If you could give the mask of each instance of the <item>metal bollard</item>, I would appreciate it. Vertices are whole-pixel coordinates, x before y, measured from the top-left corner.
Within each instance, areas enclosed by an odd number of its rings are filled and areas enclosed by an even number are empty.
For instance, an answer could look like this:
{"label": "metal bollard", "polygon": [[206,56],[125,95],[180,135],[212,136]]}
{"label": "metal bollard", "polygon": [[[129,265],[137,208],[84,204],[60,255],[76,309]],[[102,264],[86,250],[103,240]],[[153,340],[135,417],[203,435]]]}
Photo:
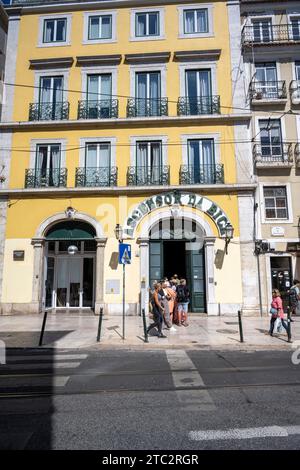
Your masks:
{"label": "metal bollard", "polygon": [[42,346],[43,342],[43,338],[46,325],[47,317],[47,313],[48,313],[46,309],[44,311],[44,316],[43,320],[42,327],[40,335],[39,343],[39,347]]}
{"label": "metal bollard", "polygon": [[103,307],[101,307],[100,310],[98,325],[97,340],[97,342],[100,342],[101,332],[102,327],[103,313]]}
{"label": "metal bollard", "polygon": [[288,305],[287,310],[287,328],[288,342],[290,343],[292,342],[291,325],[291,317],[290,308]]}
{"label": "metal bollard", "polygon": [[241,316],[241,312],[239,309],[238,314],[239,328],[240,338],[240,342],[243,343],[244,341],[243,334],[242,321]]}
{"label": "metal bollard", "polygon": [[144,331],[144,335],[145,339],[144,341],[145,343],[149,343],[148,335],[147,330],[146,320],[145,309],[142,309],[143,323]]}

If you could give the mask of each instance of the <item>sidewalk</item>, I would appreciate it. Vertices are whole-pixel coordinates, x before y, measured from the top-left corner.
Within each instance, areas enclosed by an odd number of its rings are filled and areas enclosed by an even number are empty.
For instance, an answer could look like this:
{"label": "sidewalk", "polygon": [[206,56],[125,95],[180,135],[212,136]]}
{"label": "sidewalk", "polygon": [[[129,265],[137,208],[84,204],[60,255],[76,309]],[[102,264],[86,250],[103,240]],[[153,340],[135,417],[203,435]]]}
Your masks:
{"label": "sidewalk", "polygon": [[[212,317],[190,316],[189,327],[176,327],[176,332],[164,330],[167,339],[160,339],[156,336],[149,335],[149,343],[144,343],[143,321],[141,317],[132,316],[125,319],[125,342],[122,338],[122,317],[118,316],[108,317],[103,317],[101,339],[100,343],[96,342],[99,316],[76,316],[61,314],[53,314],[49,313],[44,337],[43,346],[61,349],[69,348],[76,349],[91,348],[96,349],[135,348],[142,349],[187,348],[202,349],[291,349],[291,344],[287,343],[287,337],[285,333],[272,337],[266,335],[269,325],[269,317],[243,317],[244,343],[240,343],[238,319],[231,316]],[[43,315],[0,316],[0,340],[4,341],[7,347],[37,347],[43,319]],[[292,325],[292,341],[300,340],[300,316],[294,318]]]}

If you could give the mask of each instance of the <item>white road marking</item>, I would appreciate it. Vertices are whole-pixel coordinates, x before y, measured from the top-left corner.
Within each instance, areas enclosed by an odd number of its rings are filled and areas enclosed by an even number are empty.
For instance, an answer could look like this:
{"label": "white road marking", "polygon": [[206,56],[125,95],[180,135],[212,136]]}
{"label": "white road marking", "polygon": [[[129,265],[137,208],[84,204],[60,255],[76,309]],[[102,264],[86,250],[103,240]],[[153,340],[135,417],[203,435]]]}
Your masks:
{"label": "white road marking", "polygon": [[33,387],[64,387],[67,383],[71,376],[55,376],[51,377],[39,376],[28,376],[27,378],[25,374],[25,376],[14,378],[16,377],[6,377],[5,381],[0,382],[0,389],[14,387],[15,389],[16,379],[17,381],[17,385],[21,392],[22,387],[28,386]]}
{"label": "white road marking", "polygon": [[30,370],[37,369],[54,369],[67,368],[67,369],[71,368],[75,368],[79,367],[81,363],[79,362],[53,362],[48,363],[41,363],[11,364],[7,364],[2,366],[4,370],[6,369],[13,370],[17,369],[18,370],[22,370],[26,369]]}
{"label": "white road marking", "polygon": [[46,360],[56,362],[54,361],[65,360],[76,360],[85,359],[89,356],[86,354],[55,354],[53,355],[35,355],[13,356],[9,356],[6,358],[8,363],[9,362],[24,361],[30,361],[28,360],[35,361]]}
{"label": "white road marking", "polygon": [[166,353],[169,364],[172,371],[172,377],[175,388],[189,388],[189,390],[177,390],[176,392],[179,402],[184,404],[186,409],[192,411],[212,411],[216,409],[216,407],[208,391],[206,390],[190,390],[191,386],[195,388],[205,386],[202,377],[196,369],[194,364],[187,354],[184,350],[167,350]]}
{"label": "white road marking", "polygon": [[189,432],[189,439],[196,441],[219,440],[232,440],[251,439],[255,438],[278,437],[287,437],[290,435],[300,434],[300,425],[298,426],[270,426],[264,427],[235,429],[221,430],[215,430],[193,431]]}
{"label": "white road marking", "polygon": [[67,383],[70,378],[70,376],[55,376],[53,381],[52,384],[55,387],[64,387]]}

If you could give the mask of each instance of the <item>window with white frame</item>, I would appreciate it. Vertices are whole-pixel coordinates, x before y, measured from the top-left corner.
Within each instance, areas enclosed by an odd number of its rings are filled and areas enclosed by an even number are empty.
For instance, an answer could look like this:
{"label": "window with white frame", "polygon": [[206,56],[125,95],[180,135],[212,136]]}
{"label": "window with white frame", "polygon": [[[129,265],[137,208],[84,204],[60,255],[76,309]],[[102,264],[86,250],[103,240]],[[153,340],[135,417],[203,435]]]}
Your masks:
{"label": "window with white frame", "polygon": [[98,15],[96,16],[89,16],[88,23],[88,40],[97,40],[112,39],[112,15]]}
{"label": "window with white frame", "polygon": [[90,187],[97,186],[111,186],[112,171],[113,171],[111,163],[111,141],[106,142],[104,141],[102,142],[94,142],[86,143],[85,148],[85,163],[82,176],[84,176],[84,186]]}
{"label": "window with white frame", "polygon": [[188,9],[183,11],[183,17],[184,27],[183,29],[185,34],[207,33],[209,30],[208,13],[208,9]]}
{"label": "window with white frame", "polygon": [[60,186],[61,181],[61,174],[60,170],[61,166],[61,144],[56,144],[37,144],[36,147],[35,170],[35,187],[47,186]]}
{"label": "window with white frame", "polygon": [[177,7],[178,11],[179,27],[179,37],[189,39],[187,38],[200,37],[209,37],[213,36],[213,10],[214,6],[211,2],[206,4],[192,5],[180,5]]}
{"label": "window with white frame", "polygon": [[90,119],[103,118],[107,118],[111,117],[112,95],[112,74],[108,73],[103,74],[87,74],[87,100],[88,116]]}
{"label": "window with white frame", "polygon": [[253,29],[252,32],[252,36],[253,34],[252,40],[257,43],[271,42],[272,40],[272,19],[270,18],[260,18],[254,19],[254,18],[251,20]]}
{"label": "window with white frame", "polygon": [[135,37],[157,36],[161,35],[160,34],[160,24],[159,17],[160,13],[156,11],[152,12],[141,12],[135,14]]}
{"label": "window with white frame", "polygon": [[285,186],[281,186],[269,187],[265,186],[263,189],[265,210],[265,220],[276,219],[280,219],[287,220],[289,217],[288,212],[288,208],[287,191]]}
{"label": "window with white frame", "polygon": [[136,184],[140,185],[149,184],[161,184],[163,177],[163,172],[162,141],[136,141],[136,159],[135,163],[136,179]]}
{"label": "window with white frame", "polygon": [[214,139],[188,139],[187,142],[188,170],[190,179],[193,184],[201,183],[202,184],[210,184],[215,183],[216,177],[215,154],[214,143]]}
{"label": "window with white frame", "polygon": [[106,168],[110,167],[111,161],[111,142],[97,142],[93,143],[86,143],[85,168],[97,168],[102,167]]}
{"label": "window with white frame", "polygon": [[290,27],[290,33],[291,39],[295,41],[299,41],[300,39],[300,16],[291,16],[290,19],[291,26]]}
{"label": "window with white frame", "polygon": [[281,161],[284,155],[283,148],[281,123],[280,119],[260,119],[258,122],[260,131],[261,151],[262,157],[266,159],[270,159],[274,161]]}
{"label": "window with white frame", "polygon": [[48,19],[44,19],[43,28],[43,43],[62,43],[66,42],[67,34],[67,18],[52,18]]}
{"label": "window with white frame", "polygon": [[160,8],[150,9],[135,9],[131,10],[131,40],[134,41],[155,40],[164,39],[165,30],[164,21],[164,8]]}

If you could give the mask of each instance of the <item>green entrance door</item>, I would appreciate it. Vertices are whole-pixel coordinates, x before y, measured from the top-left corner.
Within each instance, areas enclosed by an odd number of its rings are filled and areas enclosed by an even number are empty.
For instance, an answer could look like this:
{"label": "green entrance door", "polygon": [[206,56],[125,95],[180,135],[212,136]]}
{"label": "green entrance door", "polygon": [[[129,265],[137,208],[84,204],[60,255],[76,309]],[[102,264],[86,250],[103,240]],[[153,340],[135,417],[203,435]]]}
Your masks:
{"label": "green entrance door", "polygon": [[[149,258],[149,274],[150,286],[152,286],[154,281],[158,281],[166,276],[169,278],[174,274],[186,279],[191,293],[189,310],[192,312],[206,312],[205,278],[204,250],[195,249],[187,250],[187,243],[183,240],[158,240],[156,241],[151,241],[149,245],[150,249]],[[194,247],[191,243],[190,247]]]}
{"label": "green entrance door", "polygon": [[190,289],[191,307],[191,312],[200,312],[202,313],[206,311],[205,281],[204,249],[198,249],[186,251],[187,279],[188,285]]}

